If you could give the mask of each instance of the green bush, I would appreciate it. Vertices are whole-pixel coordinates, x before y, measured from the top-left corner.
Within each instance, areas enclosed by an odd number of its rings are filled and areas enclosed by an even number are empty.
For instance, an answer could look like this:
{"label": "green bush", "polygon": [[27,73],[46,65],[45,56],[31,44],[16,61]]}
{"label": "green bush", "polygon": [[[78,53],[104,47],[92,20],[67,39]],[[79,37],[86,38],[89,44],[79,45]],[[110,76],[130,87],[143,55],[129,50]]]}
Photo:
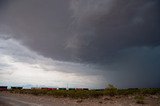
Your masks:
{"label": "green bush", "polygon": [[104,93],[105,95],[109,95],[112,96],[117,95],[117,93],[118,89],[112,85],[110,84],[107,85],[109,86],[105,89]]}

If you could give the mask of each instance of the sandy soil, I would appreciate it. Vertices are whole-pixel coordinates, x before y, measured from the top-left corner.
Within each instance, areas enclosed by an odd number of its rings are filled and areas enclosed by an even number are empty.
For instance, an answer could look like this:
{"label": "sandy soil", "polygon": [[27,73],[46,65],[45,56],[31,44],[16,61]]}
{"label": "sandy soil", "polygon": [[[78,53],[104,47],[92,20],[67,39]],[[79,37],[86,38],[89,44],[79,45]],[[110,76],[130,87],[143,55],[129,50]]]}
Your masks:
{"label": "sandy soil", "polygon": [[80,99],[62,98],[57,98],[50,96],[36,96],[28,94],[15,94],[7,92],[0,92],[0,106],[160,106],[160,95],[149,95],[145,96],[144,103],[145,104],[137,104],[136,101],[135,96],[118,96],[112,97],[106,96],[98,98]]}

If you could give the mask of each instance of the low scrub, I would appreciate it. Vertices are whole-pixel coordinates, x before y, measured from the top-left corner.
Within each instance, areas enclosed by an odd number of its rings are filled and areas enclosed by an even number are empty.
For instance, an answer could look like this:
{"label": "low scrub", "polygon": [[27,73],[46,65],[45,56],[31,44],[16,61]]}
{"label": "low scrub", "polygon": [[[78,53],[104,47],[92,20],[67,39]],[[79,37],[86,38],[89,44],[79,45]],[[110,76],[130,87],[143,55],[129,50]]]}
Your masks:
{"label": "low scrub", "polygon": [[107,95],[113,96],[117,95],[118,91],[118,89],[114,86],[110,84],[109,84],[107,88],[105,89],[104,94]]}
{"label": "low scrub", "polygon": [[[93,90],[51,90],[35,89],[30,89],[14,90],[8,90],[12,93],[30,94],[37,95],[35,96],[44,95],[48,95],[56,97],[62,97],[79,98],[95,98],[106,95],[108,96],[123,95],[143,95],[152,94],[150,95],[160,94],[160,88],[154,89],[156,88],[149,89],[151,88],[140,89],[136,88],[128,89],[118,89],[115,87],[111,85],[110,85],[104,90],[99,90],[101,91]],[[142,98],[141,97],[137,97],[137,102],[141,102]]]}

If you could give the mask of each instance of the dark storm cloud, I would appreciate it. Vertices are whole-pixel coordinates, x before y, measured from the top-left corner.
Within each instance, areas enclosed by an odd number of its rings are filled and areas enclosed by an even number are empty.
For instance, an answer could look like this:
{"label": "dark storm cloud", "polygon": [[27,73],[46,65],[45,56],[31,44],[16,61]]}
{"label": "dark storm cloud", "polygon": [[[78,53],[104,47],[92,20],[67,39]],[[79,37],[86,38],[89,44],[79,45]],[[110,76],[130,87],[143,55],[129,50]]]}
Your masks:
{"label": "dark storm cloud", "polygon": [[[160,35],[159,37],[160,32],[159,27],[160,29],[160,24],[159,1],[157,0],[144,0],[140,1],[130,0],[120,1],[116,0],[112,2],[113,6],[110,8],[109,13],[107,10],[102,13],[98,11],[99,12],[93,12],[93,9],[92,11],[93,6],[88,5],[87,4],[85,9],[88,9],[88,12],[84,13],[86,12],[81,11],[81,8],[74,8],[76,9],[74,10],[79,9],[80,15],[81,17],[74,23],[80,25],[75,29],[78,33],[74,39],[78,39],[78,41],[74,44],[73,42],[73,46],[77,44],[77,48],[73,48],[73,49],[78,50],[78,55],[83,61],[94,62],[104,62],[109,61],[112,56],[116,55],[118,51],[128,48],[136,47],[149,46],[155,46],[159,45],[160,41]],[[87,14],[92,12],[94,13],[90,15],[87,15]],[[104,6],[105,9],[107,7],[105,6]],[[82,5],[78,5],[76,6],[80,6]],[[94,5],[97,6],[97,4]]]}
{"label": "dark storm cloud", "polygon": [[[119,55],[116,55],[114,62],[114,63],[109,64],[104,66],[103,65],[99,66],[104,68],[104,70],[109,70],[109,73],[108,74],[112,77],[112,83],[116,84],[123,87],[160,87],[160,79],[159,81],[160,73],[159,71],[160,67],[160,46],[156,46],[158,47],[138,47],[123,50],[119,52]],[[107,75],[106,73],[105,75]],[[117,83],[118,82],[120,83]]]}
{"label": "dark storm cloud", "polygon": [[1,13],[0,15],[1,19],[1,26],[0,24],[1,29],[1,33],[6,33],[17,39],[21,40],[23,44],[24,44],[38,52],[48,57],[50,57],[58,59],[64,59],[68,58],[69,52],[68,54],[68,50],[65,50],[65,45],[64,43],[67,38],[70,34],[68,34],[68,28],[71,19],[70,18],[70,14],[68,11],[67,13],[68,9],[69,2],[64,0],[58,1],[60,0],[52,1],[54,0],[38,1],[32,0],[28,1],[24,0],[18,0],[14,1],[11,1]]}
{"label": "dark storm cloud", "polygon": [[159,29],[160,25],[159,0],[143,0],[139,1],[131,0],[125,0],[121,1],[117,0],[101,0],[103,1],[90,0],[86,1],[82,0],[72,1],[60,0],[52,0],[40,1],[32,0],[28,1],[24,0],[16,0],[16,1],[9,3],[5,9],[1,13],[0,17],[4,17],[1,20],[1,29],[3,29],[3,33],[8,32],[12,33],[16,39],[22,40],[23,44],[27,46],[45,56],[50,57],[54,59],[65,61],[87,62],[90,63],[102,63],[111,62],[118,51],[125,49],[134,47],[151,46],[155,46],[159,45],[160,41],[160,36],[159,38],[160,31]]}
{"label": "dark storm cloud", "polygon": [[8,0],[0,0],[0,8],[5,7],[3,6],[7,6],[5,5],[10,1]]}
{"label": "dark storm cloud", "polygon": [[[11,54],[13,57],[18,58],[18,61],[28,61],[35,60],[33,53],[23,51],[29,48],[45,57],[49,57],[58,62],[54,63],[58,70],[58,71],[70,73],[74,73],[78,75],[102,75],[110,83],[123,87],[158,87],[160,84],[159,76],[160,78],[160,29],[160,4],[159,0],[122,0],[124,1],[116,0],[48,0],[42,1],[44,0],[0,0],[0,33],[1,45],[7,44],[3,47],[8,50],[1,55]],[[8,39],[16,39],[14,43],[19,42],[17,46],[11,43],[2,43]],[[0,64],[0,68],[7,67],[3,64]],[[22,44],[27,48],[20,49]],[[72,62],[78,62],[77,66]],[[19,50],[23,50],[22,54]],[[50,60],[47,64],[51,64]],[[12,52],[15,52],[14,57]],[[28,56],[29,59],[25,58]]]}

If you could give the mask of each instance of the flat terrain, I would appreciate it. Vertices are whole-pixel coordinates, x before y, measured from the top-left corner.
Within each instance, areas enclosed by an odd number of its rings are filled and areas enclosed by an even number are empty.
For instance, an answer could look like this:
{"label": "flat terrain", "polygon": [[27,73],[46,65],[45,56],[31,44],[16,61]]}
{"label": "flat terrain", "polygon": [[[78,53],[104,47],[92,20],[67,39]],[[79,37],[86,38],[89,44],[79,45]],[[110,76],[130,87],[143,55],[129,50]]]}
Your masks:
{"label": "flat terrain", "polygon": [[52,96],[36,96],[29,94],[17,94],[6,92],[0,92],[0,106],[160,106],[160,95],[150,95],[144,96],[143,104],[138,104],[136,98],[135,100],[135,95],[131,96],[113,96],[115,97],[106,96],[95,98],[81,99],[63,98],[56,98]]}

